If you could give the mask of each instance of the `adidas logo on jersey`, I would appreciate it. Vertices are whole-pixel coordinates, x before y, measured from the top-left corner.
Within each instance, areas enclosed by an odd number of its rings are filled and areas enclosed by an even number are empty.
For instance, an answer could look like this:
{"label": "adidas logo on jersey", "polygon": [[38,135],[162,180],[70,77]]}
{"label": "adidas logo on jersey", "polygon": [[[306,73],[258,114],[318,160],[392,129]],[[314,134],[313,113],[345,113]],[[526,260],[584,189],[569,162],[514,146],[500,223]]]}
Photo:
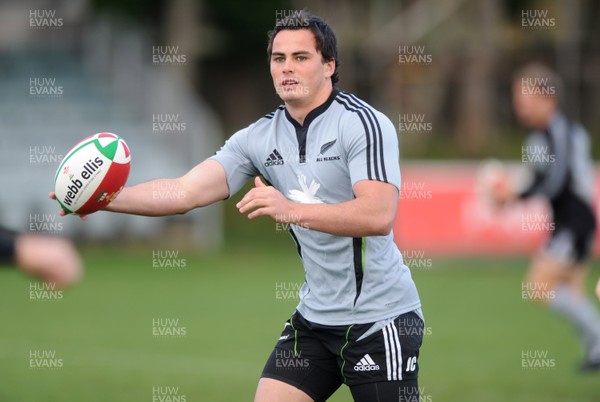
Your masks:
{"label": "adidas logo on jersey", "polygon": [[372,371],[379,370],[380,366],[375,363],[372,359],[369,354],[366,354],[354,367],[355,372],[356,371]]}
{"label": "adidas logo on jersey", "polygon": [[267,159],[266,160],[264,164],[265,167],[269,167],[279,165],[283,165],[284,161],[277,149],[274,149]]}

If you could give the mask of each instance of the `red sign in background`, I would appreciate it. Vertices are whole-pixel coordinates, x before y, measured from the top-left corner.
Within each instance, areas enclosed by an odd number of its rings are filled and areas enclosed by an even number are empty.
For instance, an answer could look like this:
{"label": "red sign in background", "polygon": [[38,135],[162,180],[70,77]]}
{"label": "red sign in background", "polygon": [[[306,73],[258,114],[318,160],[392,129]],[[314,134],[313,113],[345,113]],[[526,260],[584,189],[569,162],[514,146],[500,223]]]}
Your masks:
{"label": "red sign in background", "polygon": [[[479,163],[464,163],[406,163],[402,165],[402,185],[396,222],[394,226],[395,241],[401,250],[420,250],[430,255],[449,256],[506,256],[529,255],[540,247],[553,229],[550,212],[544,199],[532,199],[512,204],[500,209],[493,207],[477,189],[477,176]],[[600,254],[600,237],[597,233],[594,243],[594,256]],[[597,168],[595,187],[600,195],[600,172]],[[596,196],[595,210],[600,212],[600,204]]]}

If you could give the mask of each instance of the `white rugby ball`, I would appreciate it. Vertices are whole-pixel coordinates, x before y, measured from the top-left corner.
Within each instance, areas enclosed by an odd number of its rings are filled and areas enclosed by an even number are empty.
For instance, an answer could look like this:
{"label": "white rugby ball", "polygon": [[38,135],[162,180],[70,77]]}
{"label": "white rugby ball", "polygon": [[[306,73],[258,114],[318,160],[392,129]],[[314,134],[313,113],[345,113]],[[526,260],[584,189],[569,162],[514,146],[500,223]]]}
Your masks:
{"label": "white rugby ball", "polygon": [[64,211],[68,213],[81,215],[93,213],[107,206],[119,193],[125,185],[129,174],[131,157],[129,148],[123,139],[114,133],[98,133],[79,142],[65,155],[55,175],[54,188],[56,199]]}

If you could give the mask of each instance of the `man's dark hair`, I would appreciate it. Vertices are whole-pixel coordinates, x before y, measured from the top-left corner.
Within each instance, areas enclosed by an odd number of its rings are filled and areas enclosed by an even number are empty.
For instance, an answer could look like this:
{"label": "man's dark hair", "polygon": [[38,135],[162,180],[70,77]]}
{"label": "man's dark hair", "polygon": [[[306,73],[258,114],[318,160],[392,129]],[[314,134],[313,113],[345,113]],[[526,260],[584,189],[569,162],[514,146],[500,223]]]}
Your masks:
{"label": "man's dark hair", "polygon": [[268,32],[268,42],[267,51],[269,59],[271,58],[273,42],[275,37],[280,31],[287,30],[292,30],[309,29],[313,34],[316,41],[316,49],[321,53],[323,61],[326,62],[333,60],[335,61],[335,69],[331,79],[334,86],[339,80],[339,76],[338,69],[340,65],[337,46],[337,40],[334,32],[324,20],[304,10],[300,10],[277,21],[274,29]]}

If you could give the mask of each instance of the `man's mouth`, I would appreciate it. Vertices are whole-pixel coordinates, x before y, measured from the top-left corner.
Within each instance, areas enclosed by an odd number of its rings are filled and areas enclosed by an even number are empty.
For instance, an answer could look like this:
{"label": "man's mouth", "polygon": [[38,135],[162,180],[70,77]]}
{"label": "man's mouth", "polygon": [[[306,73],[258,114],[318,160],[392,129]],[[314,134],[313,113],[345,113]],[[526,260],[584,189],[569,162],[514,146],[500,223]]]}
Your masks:
{"label": "man's mouth", "polygon": [[292,86],[298,85],[299,81],[294,79],[289,78],[287,79],[282,80],[281,85],[282,87],[287,88],[294,87]]}

